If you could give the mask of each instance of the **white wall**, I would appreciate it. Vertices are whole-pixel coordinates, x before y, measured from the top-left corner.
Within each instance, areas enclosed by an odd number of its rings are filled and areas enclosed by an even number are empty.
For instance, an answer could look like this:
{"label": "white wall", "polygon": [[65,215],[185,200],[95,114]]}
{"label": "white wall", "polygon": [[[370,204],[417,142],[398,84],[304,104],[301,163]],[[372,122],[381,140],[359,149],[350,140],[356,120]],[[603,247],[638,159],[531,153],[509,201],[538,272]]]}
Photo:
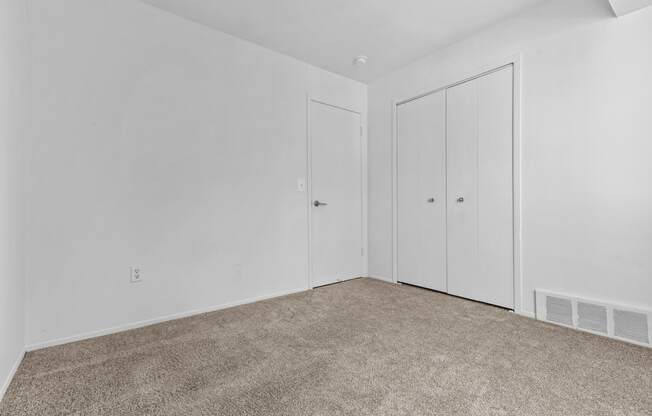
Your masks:
{"label": "white wall", "polygon": [[23,354],[24,347],[25,307],[24,289],[25,285],[22,266],[22,237],[21,226],[22,220],[21,209],[19,151],[18,147],[20,131],[21,86],[23,55],[23,6],[21,0],[0,0],[0,401],[8,385],[11,376]]}
{"label": "white wall", "polygon": [[534,289],[539,288],[597,298],[633,306],[652,308],[652,186],[652,115],[652,8],[615,19],[607,0],[550,0],[520,16],[509,20],[374,82],[369,87],[369,270],[371,275],[387,279],[392,278],[391,119],[391,101],[404,99],[461,80],[493,62],[505,61],[515,54],[522,54],[522,260],[525,313],[534,312]]}
{"label": "white wall", "polygon": [[[306,288],[306,195],[295,191],[296,179],[305,176],[306,91],[328,101],[365,110],[366,86],[179,18],[133,0],[28,0],[28,45],[26,154],[27,223],[26,234],[28,295],[27,341],[32,347],[162,317]],[[369,212],[370,275],[391,279],[391,102],[457,81],[490,63],[521,53],[523,58],[522,154],[524,295],[526,312],[533,312],[533,288],[578,294],[646,308],[652,307],[652,237],[650,180],[652,87],[647,74],[652,73],[652,9],[615,19],[606,0],[553,0],[390,75],[370,85]],[[129,265],[142,265],[145,282],[129,284]]]}
{"label": "white wall", "polygon": [[[28,89],[29,220],[26,239],[28,254],[28,345],[33,346],[138,322],[307,288],[307,235],[306,194],[295,191],[297,178],[306,177],[306,94],[363,111],[366,105],[366,86],[193,23],[134,0],[29,0]],[[129,283],[129,265],[142,265],[144,281],[138,285]]]}

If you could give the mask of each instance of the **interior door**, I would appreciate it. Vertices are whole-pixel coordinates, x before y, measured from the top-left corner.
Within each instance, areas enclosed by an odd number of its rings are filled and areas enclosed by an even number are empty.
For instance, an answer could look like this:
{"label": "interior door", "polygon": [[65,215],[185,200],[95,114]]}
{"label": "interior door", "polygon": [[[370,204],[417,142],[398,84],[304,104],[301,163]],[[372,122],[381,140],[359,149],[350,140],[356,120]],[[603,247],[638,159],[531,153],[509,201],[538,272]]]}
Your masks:
{"label": "interior door", "polygon": [[448,133],[447,150],[448,178],[448,291],[452,294],[512,309],[514,305],[513,253],[513,70],[510,66],[484,76],[448,89],[447,94],[447,123]]}
{"label": "interior door", "polygon": [[311,208],[311,285],[315,287],[362,276],[364,270],[362,214],[362,174],[361,119],[358,113],[321,103],[310,101],[310,108]]}
{"label": "interior door", "polygon": [[397,110],[398,126],[398,208],[397,265],[399,281],[441,291],[446,291],[446,102],[445,90],[399,105]]}

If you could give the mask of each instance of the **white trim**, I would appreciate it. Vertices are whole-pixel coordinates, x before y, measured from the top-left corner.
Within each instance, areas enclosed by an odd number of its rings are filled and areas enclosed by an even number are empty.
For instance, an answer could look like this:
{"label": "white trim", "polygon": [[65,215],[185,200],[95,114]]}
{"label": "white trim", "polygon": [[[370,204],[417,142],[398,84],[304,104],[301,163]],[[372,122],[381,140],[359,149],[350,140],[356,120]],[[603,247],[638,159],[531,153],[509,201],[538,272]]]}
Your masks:
{"label": "white trim", "polygon": [[92,331],[80,334],[47,341],[34,343],[26,346],[26,351],[31,351],[70,343],[117,333],[183,318],[204,314],[243,305],[302,292],[310,289],[305,287],[276,293],[268,295],[264,295],[205,308],[192,310],[175,314],[168,315],[161,317],[117,326],[100,330]]}
{"label": "white trim", "polygon": [[521,310],[521,311],[518,312],[514,311],[515,314],[521,316],[532,319],[536,319],[536,317],[535,313]]}
{"label": "white trim", "polygon": [[350,107],[345,106],[343,105],[333,104],[326,101],[309,96],[309,102],[313,102],[319,104],[320,104],[337,109],[353,113],[362,116],[361,112]]}
{"label": "white trim", "polygon": [[395,283],[392,277],[378,276],[367,276],[367,278],[386,282],[391,283]]}
{"label": "white trim", "polygon": [[3,384],[0,390],[0,402],[3,399],[21,363],[24,358],[25,354],[25,350],[21,351]]}
{"label": "white trim", "polygon": [[467,75],[447,83],[443,86],[403,98],[396,99],[391,102],[392,110],[392,259],[392,281],[398,283],[398,247],[397,243],[398,225],[398,202],[397,198],[398,184],[398,125],[397,110],[398,106],[411,101],[488,74],[510,65],[513,65],[513,159],[513,196],[514,200],[513,213],[514,244],[513,248],[514,274],[514,312],[520,315],[531,317],[534,313],[524,310],[523,299],[523,279],[521,241],[522,237],[521,226],[521,208],[522,202],[521,193],[522,137],[521,110],[522,91],[521,84],[521,55],[520,53],[505,59],[496,61],[483,67],[467,73]]}
{"label": "white trim", "polygon": [[314,282],[312,270],[312,203],[313,199],[312,192],[312,149],[311,126],[311,104],[315,103],[353,113],[359,115],[361,132],[360,136],[361,152],[361,238],[363,247],[362,260],[362,276],[368,275],[368,254],[369,252],[368,243],[368,164],[367,147],[368,149],[368,137],[366,111],[359,111],[345,105],[333,104],[326,101],[307,94],[306,97],[306,144],[307,153],[306,157],[307,163],[306,167],[307,171],[307,226],[307,251],[308,255],[307,268],[307,283],[309,288],[314,288]]}
{"label": "white trim", "polygon": [[485,76],[498,71],[507,67],[513,65],[513,61],[505,64],[498,66],[482,72],[470,77],[465,78],[460,81],[457,81],[446,85],[446,86],[435,89],[400,101],[396,103],[396,107],[428,96],[454,87],[468,82]]}
{"label": "white trim", "polygon": [[392,281],[398,284],[398,209],[398,127],[398,101],[392,101],[392,156],[391,160],[392,178],[392,259]]}
{"label": "white trim", "polygon": [[[368,164],[368,126],[367,111],[364,111],[361,115],[361,149],[362,157],[361,161],[362,165],[362,210],[363,262],[363,276],[367,276],[369,263],[368,256],[369,251],[368,232]],[[367,109],[367,93],[364,96],[363,108]]]}
{"label": "white trim", "polygon": [[313,288],[312,265],[312,204],[312,162],[311,117],[311,104],[312,100],[310,94],[306,94],[306,149],[307,153],[306,158],[307,193],[306,205],[307,213],[307,268],[306,272],[307,278],[307,284],[309,288]]}
{"label": "white trim", "polygon": [[521,246],[522,244],[522,198],[521,194],[522,174],[522,133],[521,112],[522,92],[521,83],[522,79],[521,74],[521,55],[519,54],[512,58],[513,72],[513,157],[512,159],[513,163],[513,230],[514,236],[513,257],[514,267],[513,271],[514,275],[514,311],[518,314],[526,316],[534,317],[534,312],[526,311],[524,308],[523,295],[523,278]]}

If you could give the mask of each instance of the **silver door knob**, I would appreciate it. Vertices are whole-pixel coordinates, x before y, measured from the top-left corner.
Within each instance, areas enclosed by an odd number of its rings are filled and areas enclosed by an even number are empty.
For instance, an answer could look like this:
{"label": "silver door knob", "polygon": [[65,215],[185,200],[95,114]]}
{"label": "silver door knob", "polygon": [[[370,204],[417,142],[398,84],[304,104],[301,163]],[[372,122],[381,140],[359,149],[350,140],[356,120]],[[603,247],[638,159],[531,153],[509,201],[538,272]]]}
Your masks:
{"label": "silver door knob", "polygon": [[435,198],[430,198],[426,201],[429,203],[433,203],[435,202]]}
{"label": "silver door knob", "polygon": [[327,203],[318,201],[319,200],[315,200],[313,204],[316,207],[329,205]]}
{"label": "silver door knob", "polygon": [[458,197],[457,200],[458,203],[463,203],[464,201],[464,197]]}

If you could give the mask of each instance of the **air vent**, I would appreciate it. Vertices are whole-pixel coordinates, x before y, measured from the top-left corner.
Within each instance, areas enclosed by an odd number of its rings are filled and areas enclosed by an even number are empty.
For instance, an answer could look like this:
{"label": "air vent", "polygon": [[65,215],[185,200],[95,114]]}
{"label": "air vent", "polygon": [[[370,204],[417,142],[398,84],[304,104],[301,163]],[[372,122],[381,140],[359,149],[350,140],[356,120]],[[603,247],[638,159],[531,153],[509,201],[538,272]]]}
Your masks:
{"label": "air vent", "polygon": [[549,321],[566,325],[571,326],[573,325],[572,314],[572,304],[570,300],[551,296],[546,296],[546,319]]}
{"label": "air vent", "polygon": [[637,342],[649,344],[648,327],[647,316],[646,314],[614,309],[614,334],[618,337]]}
{"label": "air vent", "polygon": [[652,347],[652,310],[646,310],[564,294],[536,290],[536,318],[545,321],[574,328],[580,330],[645,346]]}
{"label": "air vent", "polygon": [[607,313],[607,308],[604,306],[587,303],[578,301],[577,305],[578,315],[578,328],[608,334]]}

